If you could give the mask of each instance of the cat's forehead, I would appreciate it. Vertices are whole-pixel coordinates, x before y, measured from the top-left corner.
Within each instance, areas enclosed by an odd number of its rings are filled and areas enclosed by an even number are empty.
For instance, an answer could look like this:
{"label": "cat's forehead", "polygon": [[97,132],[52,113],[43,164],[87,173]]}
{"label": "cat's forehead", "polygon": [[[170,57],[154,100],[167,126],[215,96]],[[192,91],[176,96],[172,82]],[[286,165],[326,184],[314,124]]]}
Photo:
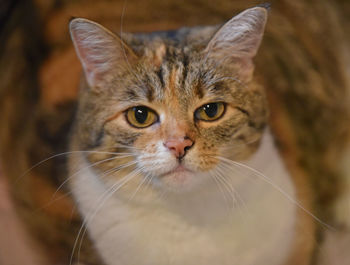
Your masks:
{"label": "cat's forehead", "polygon": [[141,65],[138,72],[131,73],[134,82],[132,86],[127,86],[125,89],[129,99],[131,98],[136,101],[142,100],[150,102],[160,102],[171,105],[175,102],[180,101],[179,104],[186,105],[190,104],[194,99],[201,99],[207,97],[225,97],[230,91],[229,85],[223,81],[223,71],[218,69],[202,56],[200,52],[185,46],[177,46],[169,45],[169,43],[157,41],[146,47],[144,53],[146,58],[145,63]]}

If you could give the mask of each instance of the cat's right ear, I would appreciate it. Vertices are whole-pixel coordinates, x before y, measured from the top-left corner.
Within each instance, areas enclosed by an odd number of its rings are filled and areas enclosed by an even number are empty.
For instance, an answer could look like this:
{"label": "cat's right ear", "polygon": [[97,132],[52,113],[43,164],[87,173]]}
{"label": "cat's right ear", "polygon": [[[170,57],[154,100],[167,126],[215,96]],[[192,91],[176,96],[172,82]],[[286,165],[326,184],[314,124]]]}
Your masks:
{"label": "cat's right ear", "polygon": [[112,79],[115,74],[115,71],[122,70],[121,68],[129,67],[137,58],[137,57],[130,47],[117,36],[97,23],[81,18],[75,18],[69,23],[70,34],[77,54],[82,64],[88,85],[92,88],[95,88],[100,86]]}

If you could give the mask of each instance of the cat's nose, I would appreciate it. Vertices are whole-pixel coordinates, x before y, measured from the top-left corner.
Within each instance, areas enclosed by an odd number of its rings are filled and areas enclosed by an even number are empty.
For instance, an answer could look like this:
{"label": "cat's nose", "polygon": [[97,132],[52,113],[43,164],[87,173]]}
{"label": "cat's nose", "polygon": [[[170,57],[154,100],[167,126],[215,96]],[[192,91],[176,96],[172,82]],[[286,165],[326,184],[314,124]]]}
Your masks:
{"label": "cat's nose", "polygon": [[187,137],[183,138],[170,139],[165,142],[164,141],[164,146],[168,148],[176,157],[176,158],[181,159],[186,153],[186,151],[192,147],[194,142],[190,139]]}

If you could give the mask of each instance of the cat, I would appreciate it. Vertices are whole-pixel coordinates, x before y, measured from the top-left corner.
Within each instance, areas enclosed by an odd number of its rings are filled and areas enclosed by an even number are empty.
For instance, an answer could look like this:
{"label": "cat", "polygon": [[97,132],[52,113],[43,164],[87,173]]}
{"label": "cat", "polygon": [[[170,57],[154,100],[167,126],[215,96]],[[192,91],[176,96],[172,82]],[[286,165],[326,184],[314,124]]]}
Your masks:
{"label": "cat", "polygon": [[[129,262],[146,262],[153,257],[164,263],[182,262],[181,258],[196,259],[195,264],[208,263],[216,254],[225,263],[231,256],[221,254],[234,243],[231,263],[273,262],[286,261],[282,264],[348,264],[345,257],[349,243],[349,187],[347,163],[343,151],[347,147],[349,126],[346,60],[346,39],[341,30],[348,21],[340,15],[347,9],[338,10],[340,0],[330,4],[324,1],[274,1],[265,36],[255,60],[256,71],[251,82],[253,66],[250,59],[243,65],[228,54],[221,63],[216,51],[206,58],[213,69],[230,78],[221,82],[239,88],[256,91],[259,109],[254,111],[225,103],[230,97],[197,105],[190,100],[163,115],[163,110],[172,108],[174,102],[183,103],[185,97],[177,96],[165,106],[146,101],[148,108],[128,109],[128,118],[133,119],[136,110],[149,113],[152,126],[137,130],[145,132],[162,125],[170,114],[180,121],[187,117],[185,125],[196,120],[202,131],[217,128],[215,124],[230,121],[229,117],[242,117],[242,122],[254,113],[261,113],[261,128],[248,137],[223,147],[220,161],[212,160],[220,165],[198,178],[174,178],[184,182],[171,182],[172,178],[155,176],[129,175],[124,186],[113,194],[106,190],[130,173],[132,166],[140,148],[134,145],[148,142],[115,143],[115,148],[107,141],[114,136],[102,131],[85,134],[88,129],[98,128],[97,119],[84,118],[93,111],[86,103],[96,91],[102,97],[109,91],[92,89],[86,84],[82,84],[79,110],[71,143],[72,153],[68,152],[66,144],[75,108],[80,68],[66,31],[68,16],[89,17],[118,32],[118,17],[130,31],[144,31],[220,23],[248,5],[245,1],[227,1],[185,3],[169,1],[128,3],[126,13],[122,1],[84,1],[84,9],[80,1],[27,1],[14,4],[3,32],[0,72],[1,80],[0,129],[2,174],[8,177],[17,212],[31,238],[19,239],[23,246],[6,241],[6,248],[0,250],[0,264],[68,264],[76,262],[83,264],[103,264],[112,258],[112,264],[119,262],[117,250],[123,250]],[[176,63],[180,70],[173,77],[181,76],[182,56],[169,63],[179,47],[192,48],[178,53],[194,54],[188,62],[188,78],[204,67],[192,67],[205,51],[218,50],[207,47],[221,26],[187,28],[174,31],[140,34],[121,33],[121,38],[109,34],[94,23],[89,23],[114,39],[123,40],[122,67],[114,72],[122,76],[121,88],[135,82],[141,86],[151,83],[157,92],[172,83],[166,70]],[[165,151],[183,156],[182,162],[191,157],[203,140],[194,133],[180,145],[168,140]],[[145,213],[142,218],[153,222],[143,229],[139,218],[131,218],[119,225],[107,223],[126,215],[126,209],[132,214]],[[225,136],[226,130],[220,130],[218,139],[209,134],[208,139],[216,139],[213,148],[207,140],[201,153],[213,150]],[[113,116],[106,124],[108,131],[119,132],[122,117]],[[0,226],[2,239],[13,236],[1,213]],[[199,119],[213,110],[222,114],[220,119],[207,123]],[[106,105],[115,99],[111,97],[102,102],[109,111],[120,104]],[[77,203],[72,201],[66,188],[69,180]],[[90,194],[84,192],[88,187],[86,180],[96,180]],[[120,175],[108,171],[121,162],[126,168],[116,168]],[[120,138],[129,137],[135,128],[129,127]],[[65,157],[70,159],[70,173],[66,172]],[[278,250],[269,255],[269,250],[280,241]],[[168,225],[158,225],[160,214]],[[6,249],[13,249],[15,254],[2,255]],[[74,209],[78,209],[84,218],[82,223]],[[85,226],[95,246],[91,248]],[[191,81],[180,87],[190,90]],[[240,71],[242,81],[232,76]],[[91,165],[104,158],[112,160]],[[115,200],[124,201],[123,205],[115,205]],[[153,78],[137,80],[139,75]],[[181,177],[185,169],[180,167],[178,173]],[[40,256],[33,260],[29,253]],[[135,248],[127,248],[126,241]],[[157,76],[149,73],[153,68]],[[281,235],[277,231],[290,231]],[[132,99],[133,93],[124,96]],[[177,46],[169,52],[168,47]]]}
{"label": "cat", "polygon": [[[293,255],[297,255],[298,264],[309,264],[313,242],[311,217],[299,212],[295,189],[290,176],[278,153],[267,125],[268,112],[264,90],[253,79],[253,61],[262,40],[268,12],[265,7],[255,7],[242,12],[220,27],[185,28],[172,32],[126,35],[122,39],[96,23],[85,19],[77,18],[70,21],[70,33],[86,79],[82,86],[70,150],[75,153],[69,157],[70,186],[87,229],[104,262],[109,265],[183,264],[260,265],[296,264]],[[298,226],[309,228],[301,243]],[[86,231],[81,228],[74,248],[78,248],[80,238]],[[244,204],[246,211],[238,208]],[[85,149],[92,152],[78,152]]]}

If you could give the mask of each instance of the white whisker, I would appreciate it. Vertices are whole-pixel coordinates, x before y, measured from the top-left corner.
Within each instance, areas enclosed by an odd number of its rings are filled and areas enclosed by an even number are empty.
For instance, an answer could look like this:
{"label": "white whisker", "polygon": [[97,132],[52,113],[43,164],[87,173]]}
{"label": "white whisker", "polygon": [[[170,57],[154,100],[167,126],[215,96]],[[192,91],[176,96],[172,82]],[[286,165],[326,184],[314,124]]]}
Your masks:
{"label": "white whisker", "polygon": [[217,173],[214,169],[214,173],[213,171],[214,174],[210,174],[212,178],[215,182],[219,190],[223,196],[224,200],[227,205],[228,210],[230,211],[230,209],[231,209],[229,200],[226,195],[221,185],[223,184],[218,180],[218,179],[217,175],[215,173]]}
{"label": "white whisker", "polygon": [[318,222],[324,226],[331,230],[335,230],[333,227],[324,222],[308,210],[303,206],[296,200],[294,199],[279,186],[273,182],[272,181],[272,180],[265,175],[259,171],[249,166],[223,157],[217,156],[214,157],[229,164],[240,167],[246,169],[250,171],[256,176],[257,176],[265,182],[272,186],[273,188],[281,194],[288,200],[294,204],[298,207],[303,211],[313,218]]}
{"label": "white whisker", "polygon": [[78,232],[78,234],[74,243],[70,260],[70,265],[72,264],[73,260],[73,256],[76,248],[79,241],[79,238],[81,238],[80,240],[78,252],[78,262],[79,260],[80,250],[82,245],[82,241],[87,229],[83,227],[87,227],[87,223],[91,222],[94,217],[108,199],[118,190],[122,187],[139,173],[140,173],[140,169],[136,169],[129,173],[120,180],[118,181],[114,184],[102,194],[96,203],[98,205],[92,213],[88,214],[88,215],[84,220]]}
{"label": "white whisker", "polygon": [[[129,200],[130,201],[135,197],[137,193],[141,188],[142,186],[150,176],[150,174],[147,174],[146,176],[145,174],[142,180],[138,186],[135,191],[132,195]],[[141,167],[140,170],[142,170]]]}
{"label": "white whisker", "polygon": [[109,154],[114,155],[123,154],[127,154],[131,155],[131,153],[120,153],[104,151],[97,151],[81,150],[83,151],[78,150],[77,151],[73,151],[65,152],[53,155],[35,164],[28,169],[21,175],[15,180],[15,184],[16,183],[22,178],[35,168],[48,161],[57,157],[79,153],[86,153],[105,154]]}
{"label": "white whisker", "polygon": [[53,198],[59,190],[72,178],[81,172],[85,170],[95,166],[103,163],[106,162],[122,158],[131,157],[134,155],[122,155],[120,156],[115,156],[111,158],[104,159],[91,164],[90,165],[85,167],[81,169],[80,169],[66,179],[56,190],[52,196]]}
{"label": "white whisker", "polygon": [[[72,191],[67,192],[55,199],[54,198],[58,191],[59,187],[52,196],[49,202],[43,206],[37,209],[37,211],[43,210],[44,209],[57,201],[58,201],[72,194]],[[133,165],[137,163],[133,161],[126,164],[107,170],[101,175],[98,177],[102,178],[110,173],[114,173],[121,169],[125,168]],[[84,169],[84,170],[91,166],[89,166],[82,169]],[[59,186],[63,186],[65,184],[63,183]],[[78,173],[77,171],[74,175]],[[72,176],[68,177],[71,178]],[[67,180],[64,181],[67,182]]]}
{"label": "white whisker", "polygon": [[223,168],[222,170],[219,166],[217,169],[221,174],[218,174],[220,175],[224,183],[225,182],[227,186],[230,191],[231,193],[232,191],[232,196],[233,204],[238,204],[236,205],[240,206],[238,202],[238,201],[243,205],[245,206],[245,204],[243,200],[240,196],[238,192],[235,190],[233,186],[225,177],[227,174],[226,175],[224,171],[223,173]]}
{"label": "white whisker", "polygon": [[232,187],[226,180],[223,173],[222,172],[219,168],[216,168],[217,175],[216,175],[218,179],[223,185],[230,196],[231,200],[231,207],[229,208],[233,209],[234,206],[236,201]]}

